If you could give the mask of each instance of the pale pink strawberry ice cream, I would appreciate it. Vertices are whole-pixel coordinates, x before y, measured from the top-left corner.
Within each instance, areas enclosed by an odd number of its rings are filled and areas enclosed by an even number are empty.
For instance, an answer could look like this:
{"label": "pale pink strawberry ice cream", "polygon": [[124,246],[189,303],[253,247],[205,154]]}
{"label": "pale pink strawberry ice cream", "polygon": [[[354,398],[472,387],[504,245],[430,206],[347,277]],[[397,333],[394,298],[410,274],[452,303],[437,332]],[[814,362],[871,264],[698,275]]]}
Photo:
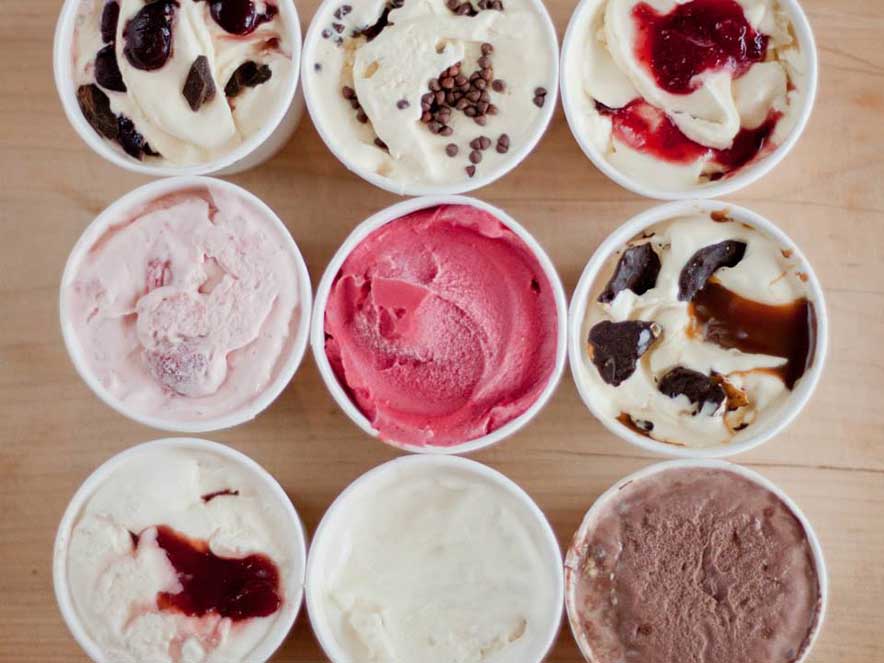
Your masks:
{"label": "pale pink strawberry ice cream", "polygon": [[214,187],[177,193],[160,198],[110,225],[74,266],[72,278],[63,285],[62,304],[67,314],[68,335],[79,347],[86,365],[109,395],[138,414],[170,421],[198,421],[231,414],[255,401],[277,376],[291,352],[300,313],[298,268],[290,237],[266,213],[234,193]]}
{"label": "pale pink strawberry ice cream", "polygon": [[331,289],[325,314],[326,354],[340,382],[383,439],[404,444],[451,446],[484,436],[524,413],[538,398],[553,375],[557,345],[557,311],[552,287],[538,260],[526,243],[491,214],[473,207],[457,205],[424,209],[388,223],[361,241],[343,263]]}

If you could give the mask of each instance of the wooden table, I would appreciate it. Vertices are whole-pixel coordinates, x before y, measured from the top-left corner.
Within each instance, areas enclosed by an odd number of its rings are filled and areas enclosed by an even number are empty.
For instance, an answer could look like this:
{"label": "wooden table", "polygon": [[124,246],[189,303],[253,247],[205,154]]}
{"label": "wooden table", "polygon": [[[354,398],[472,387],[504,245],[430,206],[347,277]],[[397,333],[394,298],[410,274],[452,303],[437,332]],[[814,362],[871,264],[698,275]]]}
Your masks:
{"label": "wooden table", "polygon": [[[820,96],[808,130],[791,155],[766,179],[733,198],[779,223],[807,253],[826,289],[832,328],[829,362],[822,382],[804,415],[779,438],[736,460],[754,467],[783,487],[805,511],[822,539],[829,566],[831,599],[824,631],[810,662],[867,663],[884,660],[884,438],[884,64],[884,8],[880,0],[804,0],[818,39],[822,66]],[[92,153],[69,127],[56,96],[51,69],[52,35],[61,0],[4,0],[0,14],[0,292],[0,472],[0,661],[85,662],[54,605],[51,577],[52,544],[57,524],[74,490],[97,465],[128,446],[164,435],[125,420],[100,402],[75,374],[63,346],[57,319],[57,287],[68,252],[86,225],[109,203],[147,179],[123,172]],[[275,473],[312,532],[333,498],[355,477],[397,453],[364,435],[343,415],[324,388],[311,357],[306,359],[288,390],[254,423],[207,436],[243,451]],[[591,166],[574,141],[559,110],[535,154],[500,182],[475,193],[521,220],[548,250],[570,291],[598,243],[622,221],[654,204],[617,187]],[[590,503],[615,480],[655,460],[611,436],[585,409],[568,374],[551,403],[531,425],[504,444],[474,456],[511,476],[540,503],[565,546]],[[262,197],[287,223],[305,255],[315,284],[334,251],[355,224],[396,199],[349,174],[330,154],[306,117],[290,144],[267,165],[232,179]],[[275,662],[324,661],[304,613]],[[566,628],[549,661],[575,663],[582,660]],[[548,5],[561,36],[575,4],[573,0],[549,0]],[[298,2],[304,21],[311,19],[317,1]]]}

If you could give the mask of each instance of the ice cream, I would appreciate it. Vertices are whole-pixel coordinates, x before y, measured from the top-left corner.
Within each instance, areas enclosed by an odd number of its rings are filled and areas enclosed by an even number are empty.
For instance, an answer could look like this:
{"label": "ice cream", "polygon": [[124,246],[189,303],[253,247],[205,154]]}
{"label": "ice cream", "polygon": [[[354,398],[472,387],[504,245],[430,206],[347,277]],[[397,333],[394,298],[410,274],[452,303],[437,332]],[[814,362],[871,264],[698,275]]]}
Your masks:
{"label": "ice cream", "polygon": [[298,64],[292,37],[293,10],[274,1],[219,0],[83,0],[75,23],[73,45],[73,74],[80,108],[95,130],[134,159],[176,166],[201,165],[226,155],[258,133],[290,99]]}
{"label": "ice cream", "polygon": [[558,317],[553,289],[538,260],[526,243],[491,214],[470,205],[430,207],[391,221],[363,239],[344,262],[331,287],[325,312],[326,354],[338,380],[383,439],[400,444],[451,446],[479,438],[520,416],[539,398],[552,376],[556,362]]}
{"label": "ice cream", "polygon": [[387,179],[390,187],[401,192],[419,186],[465,183],[478,174],[504,173],[519,160],[518,151],[536,141],[549,119],[555,97],[557,70],[557,40],[543,5],[532,0],[462,0],[392,0],[370,0],[362,3],[344,4],[325,3],[313,23],[305,57],[305,91],[311,115],[329,146],[358,170]]}
{"label": "ice cream", "polygon": [[353,487],[325,518],[312,547],[307,590],[311,621],[330,659],[336,663],[504,663],[541,661],[555,637],[561,615],[562,577],[560,553],[548,525],[539,513],[485,472],[478,472],[469,461],[440,464],[428,462],[428,457],[410,457],[406,463],[392,463]]}
{"label": "ice cream", "polygon": [[725,212],[696,213],[656,223],[610,256],[593,284],[582,328],[583,352],[575,376],[600,417],[618,421],[638,433],[663,442],[697,448],[725,444],[752,433],[754,427],[775,416],[814,360],[816,340],[816,310],[809,294],[807,278],[792,250],[753,226],[731,219]]}
{"label": "ice cream", "polygon": [[109,221],[89,246],[71,259],[62,288],[66,340],[77,347],[86,371],[92,374],[109,398],[135,414],[172,423],[202,421],[238,412],[252,405],[277,380],[293,351],[303,305],[296,253],[290,237],[277,219],[227,188],[213,186],[170,194]]}
{"label": "ice cream", "polygon": [[666,191],[685,191],[729,176],[778,147],[796,126],[807,89],[807,65],[796,38],[790,18],[778,0],[585,0],[569,27],[573,36],[563,62],[563,85],[569,89],[571,127],[617,170],[642,185]]}
{"label": "ice cream", "polygon": [[795,663],[804,653],[819,622],[821,591],[815,560],[805,529],[792,510],[768,489],[730,470],[707,468],[668,469],[621,485],[620,490],[595,508],[575,539],[566,559],[566,588],[569,617],[581,647],[592,663],[618,663],[632,659],[644,663]]}
{"label": "ice cream", "polygon": [[142,448],[116,466],[95,488],[73,520],[70,531],[60,536],[56,563],[64,565],[65,588],[79,624],[107,661],[115,663],[257,663],[266,659],[255,652],[266,648],[269,637],[281,642],[299,607],[304,566],[303,545],[299,527],[279,499],[253,471],[211,451],[165,447]]}

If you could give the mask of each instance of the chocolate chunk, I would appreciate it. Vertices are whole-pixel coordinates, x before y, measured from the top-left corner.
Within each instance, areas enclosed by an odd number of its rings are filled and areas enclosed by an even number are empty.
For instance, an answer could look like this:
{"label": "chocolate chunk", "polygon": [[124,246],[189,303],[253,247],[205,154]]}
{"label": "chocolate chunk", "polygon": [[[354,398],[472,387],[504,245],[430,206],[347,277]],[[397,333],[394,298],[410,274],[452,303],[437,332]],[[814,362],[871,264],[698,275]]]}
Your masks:
{"label": "chocolate chunk", "polygon": [[183,94],[193,112],[197,112],[203,104],[214,99],[216,92],[216,87],[212,75],[208,59],[205,55],[200,55],[194,61],[191,67],[183,89]]}
{"label": "chocolate chunk", "polygon": [[229,98],[235,97],[241,92],[243,87],[255,87],[268,81],[272,76],[272,71],[269,66],[265,64],[259,65],[253,61],[246,61],[235,70],[225,87],[225,95]]}
{"label": "chocolate chunk", "polygon": [[135,129],[134,124],[129,118],[122,115],[118,119],[118,139],[124,151],[131,156],[139,160],[143,159],[145,142],[142,135]]}
{"label": "chocolate chunk", "polygon": [[604,303],[610,303],[615,299],[618,293],[624,290],[630,290],[637,295],[641,295],[654,287],[661,268],[661,261],[650,243],[647,243],[628,248],[623,254],[619,260],[613,275],[600,295],[598,301]]}
{"label": "chocolate chunk", "polygon": [[114,0],[106,3],[103,9],[101,19],[101,35],[104,43],[111,43],[115,42],[117,26],[118,24],[120,9],[119,3]]}
{"label": "chocolate chunk", "polygon": [[109,90],[119,92],[126,92],[127,88],[123,80],[118,64],[115,49],[113,44],[108,44],[97,52],[94,65],[96,82],[102,87]]}
{"label": "chocolate chunk", "polygon": [[703,288],[715,271],[722,267],[734,267],[743,259],[747,245],[743,241],[728,240],[699,249],[688,261],[681,271],[679,278],[679,289],[678,300],[683,301],[691,301],[699,290]]}
{"label": "chocolate chunk", "polygon": [[635,372],[637,362],[648,350],[661,333],[660,327],[654,322],[638,320],[632,320],[621,322],[601,321],[591,328],[588,340],[591,352],[591,359],[605,382],[617,387]]}
{"label": "chocolate chunk", "polygon": [[111,109],[108,96],[95,84],[79,86],[77,93],[78,104],[84,116],[91,126],[101,135],[111,140],[117,140],[119,133],[117,118]]}
{"label": "chocolate chunk", "polygon": [[676,367],[668,372],[661,380],[658,387],[660,392],[672,398],[682,395],[686,396],[696,406],[695,415],[704,410],[707,404],[713,405],[711,412],[717,411],[726,396],[725,392],[721,385],[712,378],[702,373],[683,367]]}

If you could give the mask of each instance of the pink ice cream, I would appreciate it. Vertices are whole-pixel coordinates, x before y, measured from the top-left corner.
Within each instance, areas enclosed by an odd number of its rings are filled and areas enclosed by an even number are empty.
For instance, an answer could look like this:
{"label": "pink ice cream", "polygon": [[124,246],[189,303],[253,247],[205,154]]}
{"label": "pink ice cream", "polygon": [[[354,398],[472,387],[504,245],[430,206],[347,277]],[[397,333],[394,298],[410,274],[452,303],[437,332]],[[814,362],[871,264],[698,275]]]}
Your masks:
{"label": "pink ice cream", "polygon": [[73,268],[73,277],[63,285],[63,307],[67,314],[68,337],[78,344],[87,367],[112,397],[141,416],[159,417],[170,422],[200,420],[231,414],[252,403],[274,381],[291,352],[300,311],[296,257],[285,231],[262,211],[235,194],[216,188],[176,193],[150,203],[104,231]]}
{"label": "pink ice cream", "polygon": [[492,215],[471,206],[443,206],[422,210],[388,223],[365,238],[346,259],[331,288],[325,313],[326,353],[341,384],[385,440],[420,445],[452,446],[486,435],[524,413],[536,401],[553,374],[557,343],[557,312],[552,288],[537,258],[524,241]]}

